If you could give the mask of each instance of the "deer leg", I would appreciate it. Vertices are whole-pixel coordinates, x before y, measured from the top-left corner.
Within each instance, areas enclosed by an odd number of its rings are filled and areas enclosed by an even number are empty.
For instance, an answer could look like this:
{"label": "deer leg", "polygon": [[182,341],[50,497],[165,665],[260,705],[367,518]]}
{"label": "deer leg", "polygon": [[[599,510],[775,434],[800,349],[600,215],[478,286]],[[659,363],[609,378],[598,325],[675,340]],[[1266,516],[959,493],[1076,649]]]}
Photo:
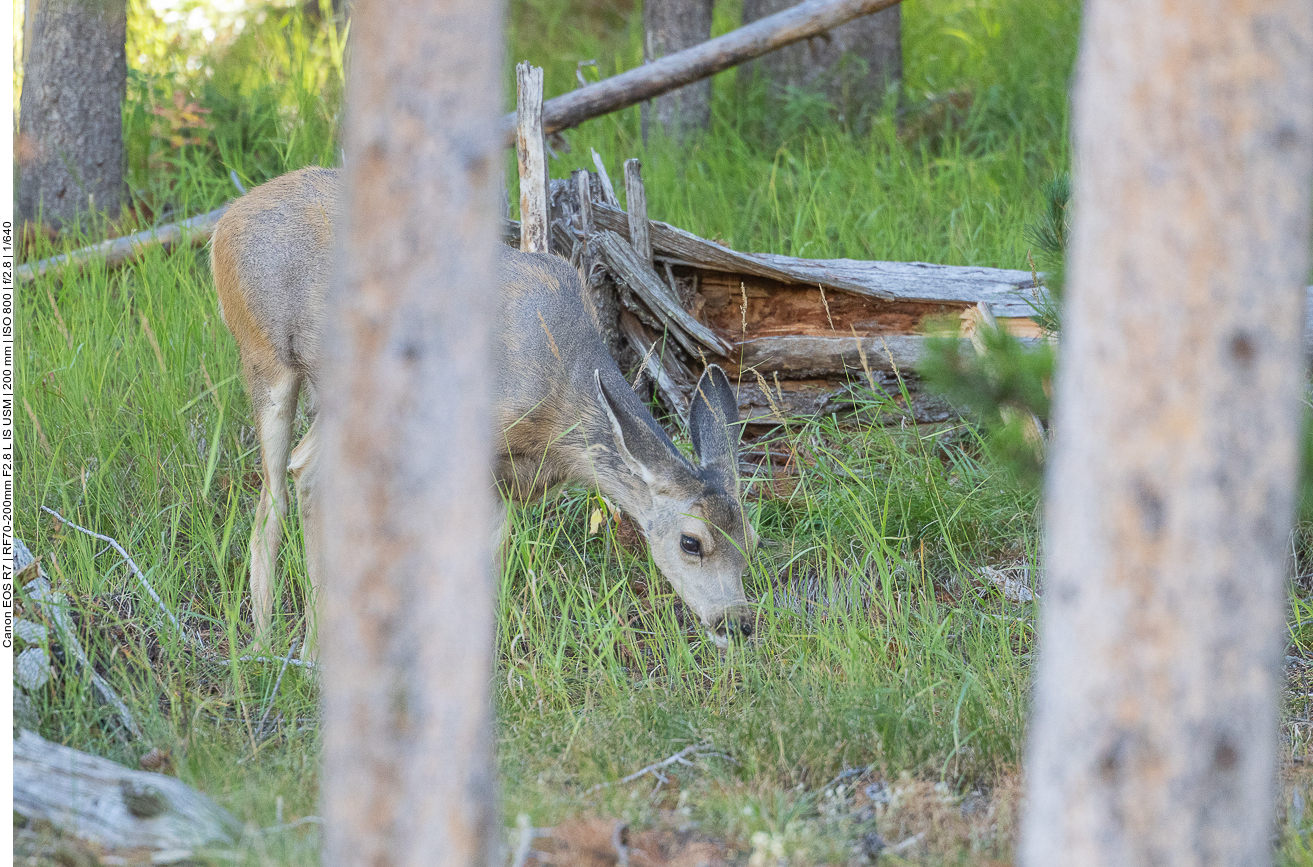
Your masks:
{"label": "deer leg", "polygon": [[307,629],[301,655],[303,659],[312,660],[317,656],[317,610],[321,602],[323,569],[321,545],[323,540],[321,523],[322,517],[318,501],[319,491],[319,447],[316,421],[292,453],[290,466],[296,488],[304,542],[305,559],[310,586],[310,591],[307,603]]}
{"label": "deer leg", "polygon": [[300,384],[300,376],[292,371],[281,370],[273,380],[251,388],[254,398],[262,461],[262,488],[250,542],[250,583],[252,598],[252,610],[258,641],[266,641],[272,618],[272,581],[276,569],[284,522],[288,511],[287,475],[289,450]]}

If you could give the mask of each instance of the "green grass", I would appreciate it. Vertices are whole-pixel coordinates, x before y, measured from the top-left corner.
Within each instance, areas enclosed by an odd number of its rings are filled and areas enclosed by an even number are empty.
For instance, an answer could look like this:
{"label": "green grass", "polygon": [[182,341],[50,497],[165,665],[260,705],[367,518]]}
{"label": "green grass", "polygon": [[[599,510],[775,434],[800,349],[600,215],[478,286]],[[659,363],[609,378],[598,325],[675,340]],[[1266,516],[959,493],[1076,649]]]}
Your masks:
{"label": "green grass", "polygon": [[[638,822],[691,821],[742,850],[777,845],[797,863],[845,863],[862,832],[900,833],[889,816],[856,823],[836,816],[832,780],[846,768],[869,768],[866,778],[944,783],[951,794],[992,789],[1016,774],[1024,728],[1035,610],[1007,602],[974,575],[977,567],[1037,560],[1036,498],[985,459],[973,428],[919,430],[888,403],[870,402],[853,428],[802,420],[777,433],[772,449],[793,454],[802,474],[789,497],[749,499],[764,544],[745,582],[761,610],[761,641],[721,656],[685,627],[675,600],[646,557],[620,545],[613,528],[589,535],[595,497],[571,488],[512,516],[515,530],[500,582],[497,687],[504,812],[546,826],[586,811]],[[291,667],[273,696],[279,666],[237,660],[250,649],[245,552],[258,487],[257,452],[234,346],[219,317],[203,251],[154,252],[127,268],[39,280],[22,288],[17,343],[18,531],[68,598],[91,652],[148,732],[144,743],[124,743],[83,678],[66,668],[37,698],[42,735],[132,764],[152,746],[171,750],[179,776],[214,796],[255,830],[316,812],[317,686],[313,675]],[[652,215],[736,247],[823,258],[842,256],[1026,268],[1026,227],[1043,208],[1044,185],[1067,166],[1066,91],[1078,25],[1078,4],[1056,0],[909,1],[905,8],[906,83],[897,103],[844,125],[804,98],[769,106],[761,87],[730,72],[716,78],[712,129],[682,149],[665,140],[640,141],[636,108],[566,133],[571,150],[551,162],[554,177],[588,165],[595,147],[617,177],[624,157],[642,158]],[[138,57],[125,118],[133,188],[141,216],[198,213],[233,196],[230,169],[248,186],[305,164],[336,164],[341,87],[340,33],[278,10],[192,69],[160,45],[167,29],[134,6],[132,57]],[[636,65],[641,55],[636,13],[620,0],[521,0],[510,5],[510,55],[546,65],[549,97],[573,87],[576,62],[595,58],[603,75]],[[186,627],[205,636],[205,652],[185,646],[111,549],[52,520],[39,506],[120,540]],[[243,862],[315,863],[314,826],[245,838]],[[304,624],[303,560],[288,544],[277,599],[280,656]],[[723,754],[675,769],[679,784],[653,792],[652,779],[591,789],[701,741]],[[1011,855],[1007,831],[929,855],[937,864]],[[936,123],[931,94],[970,93],[970,107],[951,123]],[[181,125],[175,92],[209,110],[202,127]],[[719,4],[716,31],[732,27],[736,4]],[[276,720],[268,740],[256,737],[260,719]],[[1297,608],[1299,641],[1307,630],[1308,606]],[[29,257],[56,252],[39,241]]]}

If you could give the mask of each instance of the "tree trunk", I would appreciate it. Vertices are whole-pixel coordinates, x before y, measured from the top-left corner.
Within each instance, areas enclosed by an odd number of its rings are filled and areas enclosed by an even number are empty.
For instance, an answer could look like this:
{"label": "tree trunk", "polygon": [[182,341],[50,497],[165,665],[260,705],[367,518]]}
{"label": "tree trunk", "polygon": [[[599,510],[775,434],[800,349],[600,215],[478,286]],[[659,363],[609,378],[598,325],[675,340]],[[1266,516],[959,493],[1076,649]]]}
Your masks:
{"label": "tree trunk", "polygon": [[[643,0],[644,60],[648,62],[701,43],[710,38],[714,0]],[[710,120],[711,79],[707,78],[656,98],[641,107],[642,137],[647,140],[654,116],[667,135],[681,141],[689,132],[706,130]]]}
{"label": "tree trunk", "polygon": [[1089,0],[1074,97],[1074,217],[1047,504],[1049,566],[1028,757],[1028,795],[1021,854],[1024,865],[1256,865],[1270,861],[1285,579],[1298,467],[1301,310],[1309,264],[1310,192],[1313,188],[1313,5],[1303,0],[1206,0],[1186,4],[1155,0]]}
{"label": "tree trunk", "polygon": [[[879,107],[889,85],[902,80],[901,6],[894,7],[850,22],[821,35],[770,54],[748,66],[747,75],[760,74],[767,79],[772,97],[780,98],[791,88],[823,96],[832,106],[840,120],[857,120],[865,112]],[[798,0],[744,0],[743,21],[747,24],[795,5]]]}
{"label": "tree trunk", "polygon": [[326,323],[322,423],[324,597],[323,601],[325,865],[480,865],[493,863],[500,829],[496,810],[491,695],[494,627],[491,348],[500,221],[502,66],[501,4],[476,0],[358,0],[353,21],[345,132],[347,208],[339,232],[341,257]]}
{"label": "tree trunk", "polygon": [[122,124],[122,108],[126,87],[126,0],[42,0],[35,8],[26,44],[20,120],[18,217],[24,221],[42,220],[58,227],[75,220],[80,213],[100,210],[112,218],[118,217],[124,190]]}

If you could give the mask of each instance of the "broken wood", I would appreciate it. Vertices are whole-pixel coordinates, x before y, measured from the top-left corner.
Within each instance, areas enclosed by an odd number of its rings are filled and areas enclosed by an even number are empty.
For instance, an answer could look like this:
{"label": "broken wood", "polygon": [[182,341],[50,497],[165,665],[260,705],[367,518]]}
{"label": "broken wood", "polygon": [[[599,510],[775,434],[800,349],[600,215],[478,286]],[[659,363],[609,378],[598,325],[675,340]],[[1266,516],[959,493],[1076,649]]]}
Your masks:
{"label": "broken wood", "polygon": [[549,251],[549,223],[547,171],[542,122],[543,98],[543,69],[521,61],[516,68],[517,82],[516,145],[520,192],[519,196],[521,223],[520,250],[527,252],[545,253]]}
{"label": "broken wood", "polygon": [[619,209],[619,202],[612,183],[602,158],[594,148],[591,152],[593,161],[601,184],[603,193],[606,203],[614,208]]}
{"label": "broken wood", "polygon": [[[548,101],[544,105],[544,132],[549,134],[574,127],[590,119],[625,108],[674,90],[775,50],[824,33],[851,20],[897,5],[900,0],[810,0],[696,46],[675,53]],[[504,119],[507,145],[513,141],[515,118],[511,114]]]}
{"label": "broken wood", "polygon": [[728,357],[731,353],[731,346],[684,309],[651,269],[638,258],[631,245],[615,232],[603,229],[596,237],[603,258],[620,279],[640,297],[671,329],[671,334],[691,356],[697,357],[701,354],[694,341],[722,356]]}
{"label": "broken wood", "polygon": [[[883,262],[845,259],[815,260],[770,254],[739,252],[660,221],[648,220],[655,257],[678,264],[763,277],[783,282],[825,287],[884,300],[917,300],[972,305],[987,299],[999,318],[1029,318],[1044,290],[1036,286],[1032,272],[982,267],[939,265],[915,262]],[[628,235],[628,214],[599,202],[594,209],[597,227]]]}
{"label": "broken wood", "polygon": [[591,183],[587,170],[580,169],[573,172],[572,176],[575,186],[575,194],[578,204],[578,230],[581,241],[586,242],[594,231],[594,223],[592,205]]}
{"label": "broken wood", "polygon": [[639,320],[629,310],[621,313],[620,322],[624,335],[641,355],[644,368],[651,377],[659,394],[669,409],[677,415],[682,422],[687,422],[691,399],[687,396],[696,381],[690,376],[679,377],[684,382],[679,382],[667,365],[665,354],[658,348],[661,341],[652,338]]}
{"label": "broken wood", "polygon": [[624,175],[626,192],[627,220],[630,241],[639,259],[651,266],[653,261],[653,253],[648,220],[646,196],[641,174],[641,164],[639,160],[630,158],[624,162]]}
{"label": "broken wood", "polygon": [[922,355],[927,337],[917,334],[893,334],[886,336],[850,336],[783,335],[751,338],[738,344],[740,369],[764,371],[793,379],[815,378],[838,374],[864,375],[866,370],[897,371],[913,372]]}
{"label": "broken wood", "polygon": [[241,834],[241,825],[227,810],[174,777],[128,768],[106,759],[48,741],[31,731],[22,728],[13,742],[13,812],[27,819],[48,822],[58,831],[105,849],[192,850],[235,845]]}
{"label": "broken wood", "polygon": [[67,253],[19,266],[15,269],[17,279],[26,282],[52,271],[67,268],[79,270],[94,262],[102,261],[109,267],[125,264],[141,257],[147,249],[157,245],[169,248],[181,241],[198,247],[208,241],[219,219],[227,209],[226,205],[217,209],[179,222],[164,225],[123,237],[112,239]]}

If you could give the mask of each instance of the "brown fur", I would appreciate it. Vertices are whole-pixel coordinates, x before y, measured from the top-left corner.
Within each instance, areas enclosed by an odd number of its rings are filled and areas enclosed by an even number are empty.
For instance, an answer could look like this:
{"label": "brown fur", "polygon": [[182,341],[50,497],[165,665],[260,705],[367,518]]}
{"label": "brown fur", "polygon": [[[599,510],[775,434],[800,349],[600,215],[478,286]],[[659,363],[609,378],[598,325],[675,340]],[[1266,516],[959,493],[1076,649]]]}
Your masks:
{"label": "brown fur", "polygon": [[[576,271],[560,257],[506,251],[500,262],[499,368],[496,373],[494,405],[501,433],[494,479],[507,497],[516,502],[532,501],[563,482],[582,482],[601,490],[634,518],[646,535],[656,562],[676,590],[709,626],[746,624],[741,576],[755,539],[740,504],[737,473],[737,403],[724,373],[712,365],[699,383],[689,421],[700,458],[696,466],[680,454],[627,383],[602,342],[597,317]],[[310,168],[273,179],[234,202],[216,228],[212,244],[212,268],[225,322],[237,341],[261,445],[262,489],[250,546],[253,608],[258,633],[267,631],[271,614],[271,585],[288,505],[286,473],[290,468],[296,480],[313,589],[319,592],[318,519],[314,505],[318,442],[315,425],[288,455],[298,396],[306,391],[313,416],[320,358],[320,336],[334,252],[333,230],[341,211],[341,180],[335,170]],[[698,539],[702,552],[696,558],[680,548],[684,535]]]}

